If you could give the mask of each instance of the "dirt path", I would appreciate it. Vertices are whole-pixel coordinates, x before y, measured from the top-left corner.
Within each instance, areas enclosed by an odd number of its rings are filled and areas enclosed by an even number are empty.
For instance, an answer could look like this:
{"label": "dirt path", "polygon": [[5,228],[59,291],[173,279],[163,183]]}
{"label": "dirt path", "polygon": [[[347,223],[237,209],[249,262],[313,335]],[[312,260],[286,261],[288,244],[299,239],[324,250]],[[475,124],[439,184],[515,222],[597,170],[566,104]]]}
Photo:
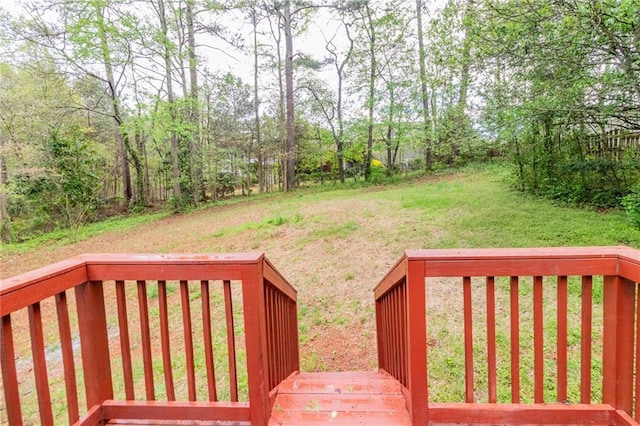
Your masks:
{"label": "dirt path", "polygon": [[289,281],[298,289],[301,331],[305,340],[301,345],[302,370],[338,370],[371,369],[377,366],[372,288],[401,255],[404,249],[423,247],[429,235],[437,239],[442,230],[428,228],[428,224],[422,223],[418,209],[402,209],[400,189],[387,189],[370,189],[340,193],[300,194],[267,200],[259,200],[226,207],[217,207],[194,213],[174,216],[120,232],[113,232],[63,247],[45,247],[29,253],[4,257],[0,269],[2,277],[10,276],[83,253],[185,253],[263,251]]}

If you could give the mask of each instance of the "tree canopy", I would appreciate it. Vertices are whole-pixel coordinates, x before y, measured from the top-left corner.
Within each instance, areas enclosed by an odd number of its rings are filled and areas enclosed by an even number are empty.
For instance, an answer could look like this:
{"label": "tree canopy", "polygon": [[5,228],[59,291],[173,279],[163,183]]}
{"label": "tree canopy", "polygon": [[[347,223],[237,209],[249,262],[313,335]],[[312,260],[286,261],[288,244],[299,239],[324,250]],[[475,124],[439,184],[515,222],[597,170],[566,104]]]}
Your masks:
{"label": "tree canopy", "polygon": [[640,95],[640,0],[455,0],[409,3],[396,0],[275,1],[147,0],[74,0],[52,3],[41,0],[17,0],[11,8],[0,5],[0,236],[6,242],[155,204],[167,204],[177,211],[235,192],[289,191],[310,180],[376,179],[410,170],[431,170],[504,155],[513,161],[517,188],[563,200],[606,207],[617,206],[623,197],[639,193]]}

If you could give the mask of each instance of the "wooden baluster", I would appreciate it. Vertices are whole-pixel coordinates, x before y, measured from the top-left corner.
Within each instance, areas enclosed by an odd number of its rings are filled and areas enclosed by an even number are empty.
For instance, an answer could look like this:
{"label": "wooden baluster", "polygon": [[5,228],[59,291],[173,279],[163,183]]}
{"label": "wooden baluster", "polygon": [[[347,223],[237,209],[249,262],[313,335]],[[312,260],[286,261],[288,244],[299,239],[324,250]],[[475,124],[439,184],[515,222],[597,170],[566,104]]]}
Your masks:
{"label": "wooden baluster", "polygon": [[288,334],[290,341],[290,349],[292,356],[292,360],[291,371],[300,371],[299,362],[299,342],[298,333],[297,310],[297,302],[290,299],[289,308],[290,326]]}
{"label": "wooden baluster", "polygon": [[276,380],[276,360],[274,356],[276,345],[277,347],[277,333],[275,321],[275,306],[274,289],[269,285],[265,285],[265,297],[267,321],[266,325],[267,327],[267,350],[269,358],[269,388],[271,389],[275,386]]}
{"label": "wooden baluster", "polygon": [[175,401],[175,391],[172,370],[169,323],[168,314],[167,292],[166,283],[167,281],[161,280],[158,283],[158,294],[159,312],[160,330],[162,353],[163,369],[166,393],[168,401]]}
{"label": "wooden baluster", "polygon": [[186,367],[188,394],[189,401],[196,401],[195,365],[194,360],[194,356],[193,339],[191,319],[190,303],[190,299],[188,281],[182,280],[180,282],[181,304],[182,308],[183,330],[185,347]]}
{"label": "wooden baluster", "polygon": [[15,355],[11,319],[10,315],[6,315],[1,318],[0,331],[0,366],[2,373],[2,381],[5,399],[6,415],[6,419],[10,425],[23,426],[19,390],[15,360]]}
{"label": "wooden baluster", "polygon": [[137,291],[139,308],[141,335],[141,342],[143,354],[143,359],[145,382],[145,387],[146,399],[149,401],[155,400],[155,394],[153,370],[151,347],[151,341],[149,325],[149,319],[148,302],[146,288],[146,282],[143,280],[137,280]]}
{"label": "wooden baluster", "polygon": [[559,276],[557,279],[557,402],[567,402],[567,335],[568,331],[567,316],[568,303],[567,280],[567,276]]}
{"label": "wooden baluster", "polygon": [[386,295],[381,298],[380,302],[381,316],[381,324],[380,328],[381,332],[382,352],[381,350],[382,361],[379,365],[383,368],[388,372],[390,372],[389,350],[388,331],[389,324],[388,321],[388,295]]}
{"label": "wooden baluster", "polygon": [[471,282],[471,277],[463,277],[463,289],[464,323],[464,341],[465,363],[465,383],[466,403],[474,403],[474,386],[473,353],[473,332]]}
{"label": "wooden baluster", "polygon": [[604,294],[603,343],[603,403],[608,404],[618,410],[622,410],[629,414],[632,412],[634,337],[635,284],[630,281],[619,276],[605,276],[604,281]]}
{"label": "wooden baluster", "polygon": [[233,313],[233,307],[231,289],[231,282],[226,279],[223,283],[224,290],[225,310],[227,334],[228,357],[230,384],[230,398],[232,402],[237,402],[238,400],[237,375],[235,345],[235,337]]}
{"label": "wooden baluster", "polygon": [[389,308],[390,306],[389,319],[390,342],[391,350],[391,375],[394,377],[398,377],[398,330],[396,322],[397,319],[396,314],[396,301],[398,294],[395,288],[389,293]]}
{"label": "wooden baluster", "polygon": [[543,279],[540,275],[533,278],[533,310],[534,332],[534,403],[544,403],[544,352],[543,305]]}
{"label": "wooden baluster", "polygon": [[133,381],[133,376],[128,321],[125,287],[124,281],[116,281],[116,296],[118,315],[120,342],[125,392],[125,399],[134,401],[135,397]]}
{"label": "wooden baluster", "polygon": [[516,404],[520,402],[520,355],[519,332],[519,277],[515,276],[510,277],[510,335],[511,357],[511,402]]}
{"label": "wooden baluster", "polygon": [[401,324],[402,348],[401,346],[402,356],[401,360],[402,362],[402,373],[400,379],[401,383],[406,386],[408,381],[407,372],[407,341],[406,318],[406,283],[402,283],[399,287],[400,287],[400,302],[401,310],[400,314]]}
{"label": "wooden baluster", "polygon": [[387,369],[386,364],[385,353],[386,349],[384,341],[384,322],[383,318],[384,310],[384,303],[382,299],[376,299],[375,302],[375,314],[376,326],[378,363],[378,367],[382,369]]}
{"label": "wooden baluster", "polygon": [[581,307],[581,347],[580,400],[582,404],[591,404],[591,378],[592,356],[592,306],[593,302],[592,295],[592,276],[582,276]]}
{"label": "wooden baluster", "polygon": [[74,423],[79,419],[79,408],[77,392],[76,372],[74,362],[73,346],[71,334],[66,293],[62,292],[55,296],[62,355],[67,403],[67,412],[70,425]]}
{"label": "wooden baluster", "polygon": [[241,271],[242,289],[242,301],[245,321],[249,326],[245,328],[245,334],[248,380],[248,395],[250,402],[250,413],[252,424],[259,426],[266,425],[271,408],[269,393],[269,385],[267,381],[269,368],[268,361],[268,353],[266,315],[264,287],[264,259],[256,264],[244,265]]}
{"label": "wooden baluster", "polygon": [[207,383],[209,399],[211,401],[217,401],[218,399],[217,394],[215,369],[212,338],[210,296],[209,281],[205,280],[201,280],[201,295],[203,322],[204,347],[205,355],[205,362],[207,374]]}
{"label": "wooden baluster", "polygon": [[109,342],[107,330],[103,285],[102,281],[91,281],[74,287],[78,319],[78,326],[80,338],[87,407],[89,409],[96,405],[101,405],[106,399],[113,399],[113,389],[109,353]]}
{"label": "wooden baluster", "polygon": [[429,421],[428,403],[427,362],[426,320],[425,309],[426,305],[425,276],[425,261],[407,260],[407,306],[408,360],[409,380],[408,384],[410,399],[407,407],[411,416],[412,425],[426,425]]}
{"label": "wooden baluster", "polygon": [[275,288],[273,289],[274,305],[274,315],[275,323],[276,341],[275,352],[268,355],[275,357],[274,361],[275,371],[274,378],[275,378],[273,386],[275,386],[282,377],[282,345],[283,341],[282,337],[281,318],[281,306],[280,308],[281,301],[280,296]]}
{"label": "wooden baluster", "polygon": [[635,406],[634,413],[636,422],[640,422],[640,285],[636,285],[636,297],[637,301],[636,312],[636,348],[635,361],[636,365],[635,376]]}
{"label": "wooden baluster", "polygon": [[489,403],[497,403],[496,377],[496,320],[495,297],[495,277],[487,277],[486,280],[487,317],[487,346],[488,381],[489,395]]}

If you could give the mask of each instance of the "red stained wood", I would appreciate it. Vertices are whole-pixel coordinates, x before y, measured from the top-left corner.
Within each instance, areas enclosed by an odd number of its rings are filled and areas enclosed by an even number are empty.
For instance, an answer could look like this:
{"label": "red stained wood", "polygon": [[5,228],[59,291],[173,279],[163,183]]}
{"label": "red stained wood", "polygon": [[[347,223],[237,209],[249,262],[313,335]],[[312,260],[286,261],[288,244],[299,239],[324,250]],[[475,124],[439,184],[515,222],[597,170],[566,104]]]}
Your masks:
{"label": "red stained wood", "polygon": [[399,259],[396,263],[387,273],[380,282],[374,289],[374,296],[376,300],[381,298],[391,289],[400,283],[400,281],[406,280],[407,272],[407,261],[406,263],[407,256],[406,255]]}
{"label": "red stained wood", "polygon": [[463,296],[464,318],[464,342],[465,364],[465,384],[466,402],[470,403],[474,401],[474,386],[473,353],[473,328],[472,309],[471,286],[471,277],[463,277]]}
{"label": "red stained wood", "polygon": [[636,362],[635,369],[635,400],[634,417],[636,421],[640,423],[640,285],[637,285],[636,288],[637,292],[636,293],[637,302],[636,313],[636,351],[635,358]]}
{"label": "red stained wood", "polygon": [[401,394],[391,395],[371,394],[341,394],[337,393],[327,394],[321,394],[315,393],[310,395],[290,394],[285,394],[279,393],[276,399],[276,405],[279,405],[283,410],[292,411],[336,411],[340,412],[355,411],[363,411],[367,412],[376,411],[387,411],[406,412],[406,407],[404,399]]}
{"label": "red stained wood", "polygon": [[407,305],[406,284],[403,280],[399,287],[400,295],[400,310],[399,314],[400,318],[401,344],[401,351],[402,355],[401,360],[401,374],[399,378],[401,383],[406,386],[408,382],[407,363],[407,345],[407,329],[406,325]]}
{"label": "red stained wood", "polygon": [[83,256],[87,264],[87,272],[89,279],[96,280],[118,279],[123,280],[204,280],[222,280],[227,279],[234,280],[241,279],[241,272],[244,265],[263,263],[263,253],[238,253],[236,254],[161,254],[95,254]]}
{"label": "red stained wood", "polygon": [[557,402],[566,402],[567,400],[567,322],[568,293],[567,292],[567,276],[559,276],[557,283],[557,368],[556,372],[557,376]]}
{"label": "red stained wood", "polygon": [[290,299],[289,304],[289,323],[288,328],[289,332],[289,337],[290,345],[289,343],[291,358],[291,364],[290,368],[292,372],[300,370],[299,363],[299,346],[297,314],[297,302]]}
{"label": "red stained wood", "polygon": [[160,325],[161,349],[162,354],[163,370],[167,400],[170,401],[175,401],[175,394],[171,356],[170,335],[168,313],[166,281],[161,280],[157,282],[158,288],[159,319]]}
{"label": "red stained wood", "polygon": [[212,401],[217,401],[217,394],[215,368],[214,359],[212,338],[211,321],[210,293],[209,286],[209,281],[203,280],[201,283],[201,297],[203,321],[203,330],[205,359],[205,363],[207,374],[207,384],[209,400]]}
{"label": "red stained wood", "polygon": [[617,410],[613,416],[615,420],[617,426],[638,426],[638,422],[633,419],[629,414],[622,410]]}
{"label": "red stained wood", "polygon": [[19,391],[16,369],[12,327],[10,314],[1,318],[0,327],[0,366],[2,373],[2,381],[4,393],[7,419],[10,425],[22,426],[22,418]]}
{"label": "red stained wood", "polygon": [[118,317],[120,344],[125,392],[126,399],[131,400],[135,399],[135,393],[133,383],[133,375],[131,355],[128,321],[125,286],[124,281],[115,281]]}
{"label": "red stained wood", "polygon": [[632,281],[636,282],[640,282],[640,257],[636,250],[628,249],[618,254],[618,270],[617,274]]}
{"label": "red stained wood", "polygon": [[246,351],[248,376],[248,388],[251,418],[256,425],[266,425],[270,408],[269,387],[268,378],[269,364],[268,353],[266,315],[263,272],[262,265],[248,266],[242,272],[242,291],[244,316],[246,325],[245,330]]}
{"label": "red stained wood", "polygon": [[328,379],[321,376],[315,379],[300,379],[295,376],[281,383],[278,389],[278,393],[302,393],[311,395],[314,394],[356,394],[379,395],[397,395],[401,394],[401,386],[399,382],[377,374],[377,378],[365,380],[360,380],[356,377],[351,379],[348,373],[343,373],[343,377]]}
{"label": "red stained wood", "polygon": [[407,349],[408,357],[407,369],[409,377],[408,381],[409,399],[407,403],[412,423],[416,425],[427,424],[429,420],[426,402],[428,401],[427,373],[427,353],[425,309],[426,305],[425,276],[425,263],[418,261],[408,261],[407,270],[407,300],[411,302],[407,304],[407,335],[409,336]]}
{"label": "red stained wood", "polygon": [[269,425],[300,425],[345,424],[380,425],[384,424],[403,425],[411,425],[400,384],[387,374],[372,372],[345,372],[341,373],[306,373],[289,377],[281,384],[272,410]]}
{"label": "red stained wood", "polygon": [[351,426],[358,425],[368,426],[389,425],[411,425],[410,421],[405,413],[395,411],[391,412],[371,411],[372,412],[354,411],[337,411],[333,412],[321,411],[317,412],[313,411],[297,412],[295,414],[280,412],[275,412],[272,416],[269,424],[280,426],[302,426],[347,425]]}
{"label": "red stained wood", "polygon": [[519,320],[519,277],[513,275],[510,279],[510,336],[511,358],[511,403],[520,403],[520,365]]}
{"label": "red stained wood", "polygon": [[203,421],[213,420],[224,421],[250,421],[248,403],[230,402],[175,402],[153,401],[105,401],[102,408],[105,419],[139,419],[184,421],[182,420]]}
{"label": "red stained wood", "polygon": [[103,410],[101,405],[95,405],[89,409],[87,413],[82,416],[73,426],[95,426],[104,424],[104,419]]}
{"label": "red stained wood", "polygon": [[183,332],[185,347],[186,368],[188,395],[189,401],[196,401],[196,395],[195,371],[194,354],[191,316],[189,286],[187,281],[181,279],[180,283],[180,287],[183,327]]}
{"label": "red stained wood", "polygon": [[603,380],[602,397],[603,403],[607,403],[620,410],[631,413],[632,407],[634,335],[635,283],[618,276],[606,276],[604,280],[603,323]]}
{"label": "red stained wood", "polygon": [[238,402],[237,377],[237,373],[235,347],[235,338],[233,312],[233,307],[231,289],[231,282],[227,280],[223,282],[225,306],[228,353],[229,376],[230,384],[230,398],[232,402]]}
{"label": "red stained wood", "polygon": [[51,400],[49,388],[45,351],[44,338],[42,326],[40,303],[36,303],[28,307],[32,351],[35,380],[40,416],[40,422],[44,425],[53,425],[53,417],[51,407]]}
{"label": "red stained wood", "polygon": [[146,399],[150,401],[155,399],[155,393],[152,358],[151,347],[151,340],[149,324],[149,320],[148,301],[146,289],[146,281],[142,280],[137,280],[137,292],[139,309],[141,336],[141,343],[143,355],[143,359],[145,386]]}
{"label": "red stained wood", "polygon": [[433,423],[484,424],[530,424],[534,422],[539,425],[546,424],[565,424],[578,425],[597,424],[606,425],[613,424],[613,420],[616,411],[609,405],[556,404],[459,404],[431,403],[430,408],[430,419]]}
{"label": "red stained wood", "polygon": [[288,298],[294,301],[297,301],[297,290],[289,283],[286,280],[277,270],[271,263],[268,259],[264,258],[263,269],[264,279],[272,285],[281,292],[285,294]]}
{"label": "red stained wood", "polygon": [[[634,318],[636,309],[640,310],[640,301],[636,301],[636,284],[623,278],[640,277],[640,257],[635,250],[615,248],[611,249],[475,250],[450,250],[446,261],[442,251],[426,251],[428,258],[415,260],[410,253],[399,261],[376,289],[377,323],[385,325],[378,330],[381,366],[407,385],[394,382],[402,399],[411,410],[414,424],[426,424],[427,419],[433,422],[502,424],[507,423],[535,423],[637,424],[621,409],[616,411],[610,405],[592,406],[542,405],[516,406],[496,404],[475,404],[461,408],[448,404],[431,404],[431,413],[426,412],[426,339],[424,278],[452,268],[446,276],[534,275],[534,352],[535,400],[543,398],[541,361],[543,357],[542,275],[558,275],[558,399],[562,399],[566,383],[566,285],[565,274],[620,275],[605,280],[605,314],[604,397],[612,406],[629,411],[635,405],[638,417],[638,362],[633,362],[640,354],[636,327],[640,328],[640,318]],[[77,285],[66,282],[87,264],[93,276],[109,272],[111,280],[126,272],[135,274],[124,279],[148,279],[144,272],[154,270],[157,275],[185,280],[191,277],[223,277],[243,280],[243,298],[245,305],[245,324],[256,325],[246,332],[247,360],[251,408],[245,404],[246,422],[251,417],[254,424],[264,424],[271,403],[281,395],[268,390],[282,378],[297,367],[297,338],[295,301],[290,298],[293,293],[284,279],[262,277],[271,273],[261,266],[262,256],[248,257],[240,265],[224,261],[214,273],[204,256],[172,257],[165,269],[157,258],[151,267],[119,258],[95,256],[96,268],[91,269],[91,257],[76,258],[73,268],[68,264],[37,283],[46,282],[53,288]],[[111,392],[108,344],[101,283],[81,284],[77,290],[80,331],[88,400],[103,401]],[[321,421],[340,424],[401,424],[406,412],[392,411],[402,417],[390,417],[387,411],[372,411],[370,399],[355,403],[365,411],[349,411],[343,416],[320,410],[303,410],[298,423],[286,417],[284,424],[303,424]],[[583,277],[583,296],[581,358],[581,377],[588,378],[591,372],[591,276]],[[519,399],[519,334],[512,327],[519,325],[517,279],[511,279],[512,372],[512,399]],[[10,317],[2,317],[2,370],[7,404],[11,405],[11,375],[15,376],[15,363],[6,360],[13,351]],[[337,398],[332,394],[314,402],[314,407],[322,402],[355,406],[352,399],[367,394],[376,381],[365,374],[359,377],[361,387],[341,388]],[[183,422],[184,415],[200,418],[197,410],[212,415],[208,408],[158,405],[143,403],[142,413],[150,406],[158,421],[171,422],[163,417],[168,414]],[[20,292],[28,290],[27,282],[18,280],[5,288],[0,285],[0,294],[8,294],[7,300],[18,307]],[[491,329],[495,327],[495,306],[491,296],[494,283],[487,280],[488,352],[491,352]],[[310,392],[306,396],[321,394],[323,389],[302,374],[295,379]],[[113,413],[132,414],[138,407],[134,404],[108,401]],[[588,379],[581,384],[581,399],[590,399],[591,384]],[[283,394],[288,391],[284,383],[277,390]],[[632,397],[635,370],[636,400]],[[408,270],[409,287],[404,287],[406,274]],[[102,416],[92,410],[95,422]],[[181,271],[193,266],[194,270],[177,275]],[[272,291],[264,290],[274,280]],[[381,393],[377,397],[394,396],[398,395]],[[527,252],[532,260],[525,266]],[[489,372],[490,402],[492,378]],[[6,308],[3,296],[0,311]],[[203,322],[206,309],[203,300]],[[5,414],[12,415],[10,407]]]}
{"label": "red stained wood", "polygon": [[495,281],[494,277],[487,277],[486,286],[487,310],[487,352],[489,399],[490,403],[497,403],[496,375],[496,323],[495,300]]}
{"label": "red stained wood", "polygon": [[398,292],[398,286],[393,291],[389,292],[389,334],[390,362],[389,366],[391,374],[395,377],[400,377],[398,365],[401,354],[399,353],[398,344],[397,304]]}
{"label": "red stained wood", "polygon": [[380,373],[376,371],[351,371],[347,372],[301,372],[289,378],[297,381],[302,380],[349,380],[360,383],[373,380],[383,379],[393,377],[388,374]]}
{"label": "red stained wood", "polygon": [[109,353],[109,343],[108,339],[102,282],[96,281],[91,281],[75,287],[75,296],[78,315],[78,326],[80,338],[87,408],[99,405],[105,400],[113,398],[113,391]]}
{"label": "red stained wood", "polygon": [[[11,313],[53,296],[61,292],[72,288],[87,281],[86,269],[83,263],[78,264],[71,261],[67,261],[39,269],[38,270],[0,281],[0,295],[2,302],[0,305],[0,316],[4,316]],[[40,270],[45,275],[39,279],[36,274]]]}
{"label": "red stained wood", "polygon": [[580,402],[583,404],[589,404],[591,401],[591,375],[592,353],[592,306],[593,302],[592,293],[592,276],[582,276],[582,282],[581,305],[581,362],[580,385]]}
{"label": "red stained wood", "polygon": [[534,329],[534,402],[539,403],[544,402],[544,339],[543,330],[543,280],[541,276],[534,276],[533,281],[533,307]]}
{"label": "red stained wood", "polygon": [[69,423],[72,424],[79,419],[79,408],[77,392],[76,374],[74,362],[74,358],[67,302],[66,293],[62,292],[55,296],[59,332],[60,336],[61,348],[65,381],[65,387],[67,403],[67,411]]}

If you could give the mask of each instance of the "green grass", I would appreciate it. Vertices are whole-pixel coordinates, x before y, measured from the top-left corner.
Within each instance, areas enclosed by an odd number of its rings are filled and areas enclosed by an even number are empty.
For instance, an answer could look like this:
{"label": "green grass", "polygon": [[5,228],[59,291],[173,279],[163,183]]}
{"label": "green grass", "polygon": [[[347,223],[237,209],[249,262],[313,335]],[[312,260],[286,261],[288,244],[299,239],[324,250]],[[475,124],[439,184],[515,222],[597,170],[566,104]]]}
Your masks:
{"label": "green grass", "polygon": [[[323,341],[332,330],[341,330],[340,339],[355,325],[363,330],[353,337],[359,346],[375,352],[375,319],[371,289],[406,248],[518,247],[626,245],[640,248],[640,231],[629,224],[623,211],[598,212],[594,210],[572,208],[514,191],[509,186],[509,168],[493,165],[380,186],[355,184],[305,188],[291,194],[267,195],[229,201],[195,211],[205,225],[193,228],[177,226],[198,216],[184,213],[185,221],[175,221],[175,239],[153,246],[155,251],[213,252],[232,245],[235,251],[256,250],[266,251],[268,256],[298,290],[298,313],[302,371],[321,371],[333,369],[331,355],[323,352]],[[457,305],[429,313],[429,368],[432,401],[464,401],[464,362],[462,341],[455,329],[461,314]],[[3,247],[5,257],[70,245],[76,241],[110,233],[123,237],[114,239],[118,245],[136,226],[167,218],[167,213],[112,219],[82,227],[76,233],[60,232]],[[522,393],[533,394],[530,372],[526,367],[532,362],[530,325],[531,286],[525,282],[520,288],[521,305]],[[555,316],[553,284],[545,282],[545,322],[547,329],[545,336],[547,399],[553,401]],[[503,401],[509,400],[509,332],[504,321],[498,320],[498,398]],[[218,318],[214,328],[215,360],[222,372],[218,378],[222,399],[228,398],[228,379],[224,374],[227,354],[224,318]],[[486,389],[485,329],[480,318],[474,334],[476,341],[476,383],[478,389]],[[579,334],[574,322],[569,329],[570,357],[570,400],[575,403],[577,390]],[[572,277],[569,281],[569,314],[575,320],[578,316],[580,282]],[[498,309],[508,310],[508,283],[500,278],[496,281]],[[152,284],[148,288],[153,333],[157,333],[157,288]],[[177,283],[171,283],[168,293],[175,306],[171,321],[181,324]],[[474,316],[482,317],[483,282],[475,282]],[[244,329],[239,297],[234,297],[238,341],[242,341]],[[222,312],[223,299],[219,289],[211,293],[212,310]],[[594,312],[601,308],[602,286],[599,281],[594,286]],[[199,292],[190,293],[193,318],[199,318]],[[240,394],[246,397],[246,371],[239,372]],[[162,383],[160,357],[153,361],[157,382]],[[195,362],[200,372],[204,363],[201,348],[197,346]],[[178,371],[184,371],[185,360],[177,354],[173,361]],[[178,352],[183,344],[177,326],[173,346]],[[247,215],[246,219],[225,222],[225,217],[244,218],[244,213],[256,211],[261,215]],[[135,316],[135,289],[132,285],[130,312]],[[596,352],[594,356],[594,377],[598,376],[600,358]],[[115,375],[116,394],[122,394],[121,380]],[[461,302],[461,291],[455,293],[451,303]],[[239,348],[239,362],[244,364],[245,349]],[[600,378],[594,382],[594,396],[598,395]],[[141,377],[142,367],[138,362],[135,377]],[[199,381],[198,395],[206,394]],[[486,392],[479,391],[478,399],[486,398]],[[594,323],[599,327],[601,319],[595,315]],[[116,322],[109,322],[110,329],[118,328]],[[369,367],[375,367],[375,354]],[[136,394],[144,395],[140,387]]]}
{"label": "green grass", "polygon": [[80,226],[76,229],[62,229],[34,237],[19,243],[6,244],[2,244],[2,250],[3,254],[8,256],[23,253],[45,247],[59,247],[71,244],[108,233],[123,232],[145,223],[153,222],[167,217],[172,214],[168,212],[159,212],[161,213],[143,214],[137,214],[125,217],[116,216],[99,222],[87,224]]}
{"label": "green grass", "polygon": [[399,191],[403,209],[419,209],[423,220],[432,226],[445,228],[447,236],[436,242],[438,248],[476,247],[526,247],[549,246],[629,245],[637,248],[640,244],[640,232],[629,224],[623,212],[619,211],[603,213],[587,209],[581,209],[555,205],[547,200],[512,191],[508,186],[508,169],[501,167],[489,167],[482,170],[463,174],[460,179],[440,182],[423,186],[418,185]]}

